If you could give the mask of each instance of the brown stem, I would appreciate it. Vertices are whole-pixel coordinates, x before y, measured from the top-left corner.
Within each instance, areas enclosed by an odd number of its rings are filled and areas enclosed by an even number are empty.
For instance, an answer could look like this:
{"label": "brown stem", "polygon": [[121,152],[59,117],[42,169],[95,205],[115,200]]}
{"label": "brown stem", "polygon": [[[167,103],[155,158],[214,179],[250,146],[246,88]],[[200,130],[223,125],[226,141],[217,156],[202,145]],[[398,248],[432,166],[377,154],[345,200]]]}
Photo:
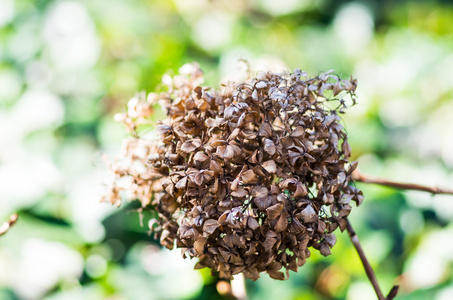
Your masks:
{"label": "brown stem", "polygon": [[0,236],[6,233],[10,228],[12,226],[15,224],[18,218],[18,214],[16,213],[12,215],[11,215],[8,221],[4,223],[0,226]]}
{"label": "brown stem", "polygon": [[396,297],[399,287],[400,286],[396,285],[394,286],[393,286],[388,295],[386,298],[386,300],[392,300]]}
{"label": "brown stem", "polygon": [[385,300],[385,299],[377,281],[377,279],[373,270],[367,259],[359,241],[358,237],[351,224],[347,218],[347,230],[349,234],[351,240],[358,254],[363,265],[368,278],[370,281],[372,285],[379,300]]}
{"label": "brown stem", "polygon": [[352,175],[352,179],[359,182],[375,184],[386,186],[399,189],[414,190],[424,191],[433,194],[449,194],[453,195],[453,190],[436,187],[431,187],[417,184],[396,182],[385,179],[379,178],[370,177],[366,175],[361,174],[357,169]]}

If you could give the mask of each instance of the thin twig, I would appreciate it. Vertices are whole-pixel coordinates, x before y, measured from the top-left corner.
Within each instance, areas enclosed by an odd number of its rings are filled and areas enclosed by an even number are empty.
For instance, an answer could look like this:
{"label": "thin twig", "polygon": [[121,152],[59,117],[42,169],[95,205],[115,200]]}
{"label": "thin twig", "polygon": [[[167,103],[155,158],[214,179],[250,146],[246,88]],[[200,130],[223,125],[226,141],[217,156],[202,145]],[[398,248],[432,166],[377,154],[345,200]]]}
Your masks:
{"label": "thin twig", "polygon": [[399,287],[400,286],[397,285],[393,286],[386,298],[386,300],[392,300],[396,297]]}
{"label": "thin twig", "polygon": [[428,192],[432,194],[449,194],[453,195],[453,190],[436,187],[431,187],[417,184],[409,183],[404,183],[391,181],[386,179],[371,177],[362,174],[356,170],[352,175],[352,179],[359,182],[375,184],[386,186],[399,189],[412,190],[416,190]]}
{"label": "thin twig", "polygon": [[16,213],[10,216],[8,221],[4,223],[0,226],[0,236],[5,234],[10,228],[12,226],[15,224],[18,218],[18,214]]}
{"label": "thin twig", "polygon": [[362,248],[357,235],[348,219],[347,220],[347,230],[349,234],[351,240],[358,254],[363,265],[368,278],[370,281],[372,285],[379,300],[385,300],[385,299],[381,290],[374,272],[366,257],[364,252]]}

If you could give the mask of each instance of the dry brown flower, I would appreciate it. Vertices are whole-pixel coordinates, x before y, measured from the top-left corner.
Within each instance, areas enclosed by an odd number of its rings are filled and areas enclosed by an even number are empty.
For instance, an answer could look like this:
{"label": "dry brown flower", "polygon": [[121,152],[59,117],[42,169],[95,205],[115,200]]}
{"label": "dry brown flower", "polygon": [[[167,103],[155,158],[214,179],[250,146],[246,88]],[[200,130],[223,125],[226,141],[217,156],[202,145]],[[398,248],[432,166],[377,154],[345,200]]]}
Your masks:
{"label": "dry brown flower", "polygon": [[[225,279],[241,272],[248,278],[257,280],[262,272],[267,272],[271,278],[281,280],[288,276],[288,270],[297,271],[310,255],[310,247],[319,250],[322,255],[328,256],[336,241],[334,232],[338,227],[343,231],[347,224],[346,218],[351,210],[351,200],[359,205],[363,198],[362,192],[348,183],[357,164],[348,160],[351,150],[346,132],[339,116],[347,107],[343,97],[347,96],[355,104],[356,79],[342,80],[330,71],[311,78],[299,69],[291,73],[262,73],[241,83],[230,82],[223,84],[220,90],[202,87],[203,77],[198,64],[188,64],[181,69],[182,74],[165,80],[169,91],[159,94],[139,95],[130,102],[127,113],[120,116],[133,134],[138,123],[146,122],[152,114],[152,106],[159,102],[167,117],[155,127],[159,138],[155,141],[135,137],[125,141],[121,160],[111,165],[117,178],[105,200],[117,205],[121,204],[121,193],[127,192],[129,198],[141,200],[143,209],[156,210],[159,218],[150,222],[150,228],[156,231],[162,245],[170,249],[176,247],[182,249],[182,257],[199,257],[196,268],[208,267]],[[127,182],[126,186],[121,187],[120,181]]]}

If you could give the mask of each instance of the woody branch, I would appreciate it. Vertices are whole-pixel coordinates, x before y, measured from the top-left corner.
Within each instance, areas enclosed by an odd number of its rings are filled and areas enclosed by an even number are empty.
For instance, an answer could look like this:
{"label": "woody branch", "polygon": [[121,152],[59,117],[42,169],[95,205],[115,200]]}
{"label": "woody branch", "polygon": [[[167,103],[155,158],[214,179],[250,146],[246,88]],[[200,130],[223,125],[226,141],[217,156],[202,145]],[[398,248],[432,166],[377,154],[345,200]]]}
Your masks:
{"label": "woody branch", "polygon": [[411,190],[416,190],[421,191],[428,192],[432,194],[448,194],[453,195],[453,189],[447,189],[443,188],[426,186],[412,183],[407,183],[397,182],[381,178],[372,177],[367,175],[365,175],[356,170],[352,175],[352,179],[359,182],[379,185],[386,186],[398,189]]}

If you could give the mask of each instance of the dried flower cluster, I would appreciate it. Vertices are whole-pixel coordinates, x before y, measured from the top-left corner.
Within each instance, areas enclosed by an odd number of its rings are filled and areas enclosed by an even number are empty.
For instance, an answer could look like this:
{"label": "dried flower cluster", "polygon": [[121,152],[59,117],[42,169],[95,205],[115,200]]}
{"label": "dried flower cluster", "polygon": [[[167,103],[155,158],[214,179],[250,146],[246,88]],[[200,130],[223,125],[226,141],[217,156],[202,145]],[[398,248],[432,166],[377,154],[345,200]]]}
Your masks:
{"label": "dried flower cluster", "polygon": [[[346,107],[343,96],[349,95],[355,104],[356,80],[342,80],[329,72],[310,78],[298,68],[292,73],[262,73],[241,83],[226,83],[219,91],[199,86],[204,80],[197,64],[183,66],[182,75],[164,79],[169,87],[168,92],[160,94],[140,95],[132,100],[127,112],[118,117],[134,132],[136,125],[150,119],[153,106],[158,100],[168,116],[157,125],[159,142],[136,138],[126,140],[122,164],[116,164],[114,170],[118,179],[129,179],[128,196],[141,200],[143,208],[157,211],[159,216],[154,229],[159,233],[161,244],[170,249],[175,246],[182,249],[183,257],[199,257],[196,268],[210,267],[224,278],[243,272],[246,277],[256,280],[261,272],[266,272],[274,279],[286,279],[282,269],[296,271],[310,255],[309,247],[318,249],[322,255],[329,255],[336,239],[333,233],[337,228],[345,230],[347,217],[351,211],[350,200],[360,204],[363,198],[361,191],[348,184],[356,163],[347,161],[351,151],[346,134],[338,116]],[[121,187],[114,185],[106,199],[113,203],[119,203]]]}

